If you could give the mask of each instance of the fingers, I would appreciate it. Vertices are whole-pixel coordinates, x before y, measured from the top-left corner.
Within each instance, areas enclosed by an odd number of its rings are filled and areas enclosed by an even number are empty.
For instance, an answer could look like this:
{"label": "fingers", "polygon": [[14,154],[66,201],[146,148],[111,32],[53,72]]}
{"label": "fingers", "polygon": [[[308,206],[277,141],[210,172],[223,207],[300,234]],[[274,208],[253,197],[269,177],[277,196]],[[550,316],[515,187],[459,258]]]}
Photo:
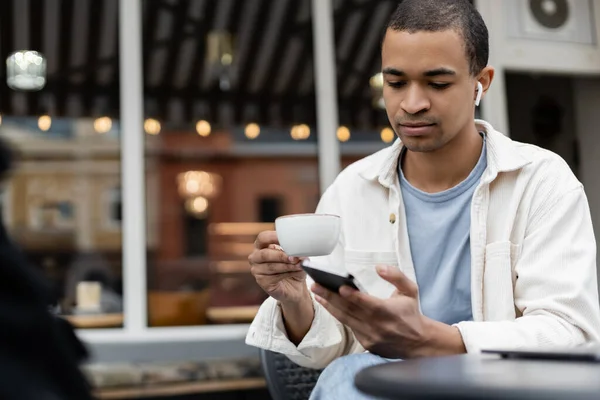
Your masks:
{"label": "fingers", "polygon": [[315,283],[312,286],[311,290],[319,297],[338,310],[345,314],[352,315],[361,315],[365,314],[365,310],[357,304],[348,301],[337,293],[330,291],[319,285]]}
{"label": "fingers", "polygon": [[280,263],[295,264],[301,261],[297,258],[293,257],[288,257],[286,253],[280,250],[265,248],[265,249],[253,251],[248,258],[248,260],[251,264],[272,263]]}
{"label": "fingers", "polygon": [[255,277],[258,284],[262,287],[269,289],[268,286],[276,283],[280,281],[280,280],[289,279],[300,281],[304,280],[306,275],[304,271],[300,271],[296,272],[290,272],[278,274],[276,278],[280,278],[276,280],[273,279],[273,275],[256,275]]}
{"label": "fingers", "polygon": [[293,264],[289,263],[285,264],[281,263],[263,263],[259,264],[253,264],[251,268],[251,273],[256,276],[261,275],[277,275],[294,272],[304,272],[300,264]]}
{"label": "fingers", "polygon": [[342,286],[339,292],[340,296],[349,303],[354,305],[355,307],[360,308],[370,314],[373,314],[380,311],[381,307],[383,306],[383,302],[379,299],[368,294],[360,292],[360,291],[347,286]]}
{"label": "fingers", "polygon": [[268,246],[274,244],[279,245],[277,235],[275,231],[264,231],[259,233],[255,241],[254,246],[257,249],[264,249],[270,247]]}
{"label": "fingers", "polygon": [[380,276],[387,281],[393,284],[396,288],[398,292],[406,296],[413,298],[418,298],[418,288],[417,284],[410,279],[396,267],[386,266],[377,266],[377,271]]}
{"label": "fingers", "polygon": [[315,295],[315,300],[320,304],[335,318],[340,322],[345,325],[349,327],[352,331],[356,332],[361,333],[368,331],[368,327],[363,324],[368,324],[368,320],[362,320],[358,318],[354,315],[341,310],[326,299],[318,295]]}

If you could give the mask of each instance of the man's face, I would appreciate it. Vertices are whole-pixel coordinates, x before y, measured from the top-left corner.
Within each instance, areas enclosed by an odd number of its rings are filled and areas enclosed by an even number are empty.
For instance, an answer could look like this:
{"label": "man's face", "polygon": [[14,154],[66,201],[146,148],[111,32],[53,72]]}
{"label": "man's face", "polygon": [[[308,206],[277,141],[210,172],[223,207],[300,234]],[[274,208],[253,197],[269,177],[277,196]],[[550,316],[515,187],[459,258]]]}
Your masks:
{"label": "man's face", "polygon": [[464,128],[473,122],[475,90],[477,81],[471,76],[463,38],[454,30],[409,33],[402,31],[388,30],[382,46],[382,68],[384,79],[383,95],[387,114],[392,127],[409,150],[419,152],[433,152],[443,147],[462,132],[467,132]]}

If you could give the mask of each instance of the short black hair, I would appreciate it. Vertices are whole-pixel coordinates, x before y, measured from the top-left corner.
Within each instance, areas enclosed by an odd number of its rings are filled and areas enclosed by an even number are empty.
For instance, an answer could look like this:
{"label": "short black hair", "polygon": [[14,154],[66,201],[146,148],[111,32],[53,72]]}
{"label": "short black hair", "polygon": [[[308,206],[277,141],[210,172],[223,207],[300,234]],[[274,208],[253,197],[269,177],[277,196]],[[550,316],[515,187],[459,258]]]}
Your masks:
{"label": "short black hair", "polygon": [[483,19],[471,1],[467,0],[404,0],[397,7],[386,26],[386,30],[403,31],[411,33],[420,31],[437,32],[450,29],[455,29],[464,37],[466,52],[470,66],[470,73],[474,76],[487,66],[489,57],[489,41],[488,30]]}

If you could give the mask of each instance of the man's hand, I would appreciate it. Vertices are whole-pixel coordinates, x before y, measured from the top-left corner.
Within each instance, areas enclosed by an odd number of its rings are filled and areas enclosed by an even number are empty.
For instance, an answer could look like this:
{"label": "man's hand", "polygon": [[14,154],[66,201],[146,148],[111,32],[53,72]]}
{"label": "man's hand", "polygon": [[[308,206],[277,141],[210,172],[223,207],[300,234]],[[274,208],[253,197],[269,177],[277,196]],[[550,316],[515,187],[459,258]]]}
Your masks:
{"label": "man's hand", "polygon": [[284,304],[292,304],[307,300],[311,303],[306,284],[306,275],[300,264],[301,259],[294,257],[290,257],[280,248],[276,232],[272,231],[264,231],[258,235],[254,244],[254,250],[248,257],[251,272],[259,286],[270,296]]}
{"label": "man's hand", "polygon": [[317,284],[312,287],[316,300],[322,305],[337,319],[351,329],[362,346],[372,353],[388,358],[400,358],[405,359],[426,356],[458,354],[466,352],[460,333],[457,328],[429,319],[421,314],[418,304],[418,286],[395,267],[378,267],[377,271],[381,277],[394,285],[397,289],[389,299],[379,299],[346,286],[342,287],[339,294],[329,291]]}
{"label": "man's hand", "polygon": [[279,245],[276,231],[266,231],[259,234],[254,244],[254,249],[248,258],[251,272],[259,286],[270,296],[277,300],[281,307],[285,326],[288,337],[295,345],[299,344],[309,330],[314,316],[313,302],[306,284],[306,275],[300,264],[302,260],[296,257],[288,257]]}

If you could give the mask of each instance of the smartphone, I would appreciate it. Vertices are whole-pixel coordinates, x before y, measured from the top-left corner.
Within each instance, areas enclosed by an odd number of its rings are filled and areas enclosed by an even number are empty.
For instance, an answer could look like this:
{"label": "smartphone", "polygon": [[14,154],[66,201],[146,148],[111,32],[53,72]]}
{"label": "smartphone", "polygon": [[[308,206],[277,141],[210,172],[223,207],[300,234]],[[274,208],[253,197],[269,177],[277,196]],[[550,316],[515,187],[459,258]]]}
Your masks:
{"label": "smartphone", "polygon": [[361,290],[360,285],[352,275],[344,276],[313,268],[312,268],[307,259],[301,263],[303,269],[316,283],[333,292],[337,293],[342,285],[345,285],[357,290]]}

